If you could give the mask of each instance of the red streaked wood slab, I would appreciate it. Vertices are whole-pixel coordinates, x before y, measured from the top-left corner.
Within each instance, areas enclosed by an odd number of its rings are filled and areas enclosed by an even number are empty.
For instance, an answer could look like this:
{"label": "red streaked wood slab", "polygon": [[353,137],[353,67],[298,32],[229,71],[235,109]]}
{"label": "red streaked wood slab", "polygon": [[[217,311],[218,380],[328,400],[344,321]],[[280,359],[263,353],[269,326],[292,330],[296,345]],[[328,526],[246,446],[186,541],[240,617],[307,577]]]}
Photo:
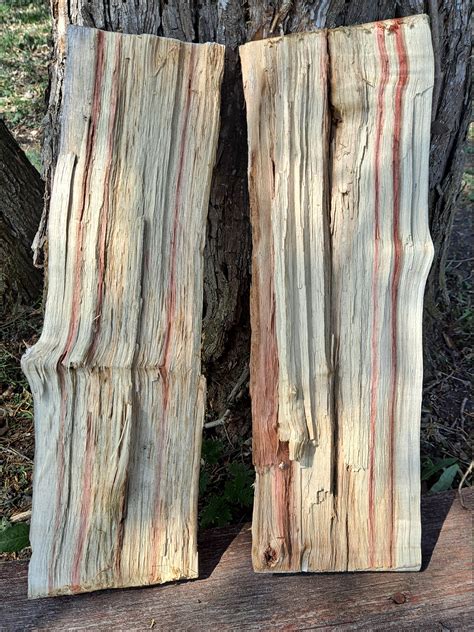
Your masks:
{"label": "red streaked wood slab", "polygon": [[224,53],[223,46],[186,44],[158,37],[125,35],[78,27],[69,27],[60,152],[54,181],[49,224],[48,298],[41,340],[24,356],[22,365],[31,385],[35,404],[36,447],[31,538],[33,553],[29,573],[29,595],[35,597],[157,583],[197,575],[197,491],[206,384],[200,370],[203,263],[202,258],[210,183],[217,141],[221,79]]}
{"label": "red streaked wood slab", "polygon": [[256,571],[418,570],[420,565],[420,493],[419,434],[422,380],[422,306],[424,286],[432,258],[432,244],[428,229],[428,167],[433,57],[427,16],[415,17],[252,42],[241,47],[249,137],[249,175],[254,251],[253,257],[251,386],[254,436],[254,460],[257,473],[253,527],[253,564]]}
{"label": "red streaked wood slab", "polygon": [[[34,630],[166,630],[171,632],[220,630],[225,631],[245,630],[263,632],[311,630],[364,631],[425,632],[472,629],[474,606],[472,596],[472,512],[462,508],[453,491],[422,497],[422,538],[423,564],[421,573],[349,573],[265,575],[253,573],[250,560],[251,544],[250,525],[203,532],[199,540],[199,579],[170,585],[60,597],[55,599],[27,600],[27,562],[0,562],[0,627],[7,632]],[[472,507],[474,497],[471,490],[464,490],[465,501]]]}

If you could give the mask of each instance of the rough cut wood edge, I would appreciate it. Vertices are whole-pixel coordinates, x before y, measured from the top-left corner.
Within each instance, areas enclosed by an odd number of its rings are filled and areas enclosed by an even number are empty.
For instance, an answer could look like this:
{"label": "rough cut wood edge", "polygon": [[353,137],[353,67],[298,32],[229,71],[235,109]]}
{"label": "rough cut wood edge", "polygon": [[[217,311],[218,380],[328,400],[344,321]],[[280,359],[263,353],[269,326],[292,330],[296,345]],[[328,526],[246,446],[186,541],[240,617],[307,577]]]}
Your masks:
{"label": "rough cut wood edge", "polygon": [[423,291],[432,256],[427,209],[429,142],[433,63],[430,33],[426,15],[255,42],[240,47],[249,134],[249,183],[254,247],[251,304],[252,328],[251,383],[255,465],[257,473],[253,526],[253,564],[256,571],[418,570],[420,566],[419,465],[419,435],[422,377],[421,331]]}
{"label": "rough cut wood edge", "polygon": [[[0,619],[3,630],[128,630],[153,630],[206,632],[210,630],[229,631],[241,630],[262,632],[309,630],[362,631],[426,632],[472,630],[474,607],[472,596],[472,513],[462,508],[454,491],[422,497],[423,573],[376,573],[360,574],[344,573],[272,576],[253,573],[250,562],[251,539],[249,525],[204,531],[199,538],[200,576],[198,580],[141,589],[111,591],[52,599],[27,601],[27,566],[25,562],[0,562]],[[474,494],[470,489],[464,491],[465,500],[472,510]]]}
{"label": "rough cut wood edge", "polygon": [[31,541],[33,550],[29,573],[29,596],[36,597],[90,591],[104,588],[151,584],[197,576],[197,492],[206,384],[200,370],[203,257],[209,191],[217,140],[224,47],[217,45],[186,44],[170,39],[109,33],[81,27],[69,27],[60,151],[53,188],[49,228],[49,283],[44,328],[39,342],[23,357],[22,365],[34,394],[36,445]]}

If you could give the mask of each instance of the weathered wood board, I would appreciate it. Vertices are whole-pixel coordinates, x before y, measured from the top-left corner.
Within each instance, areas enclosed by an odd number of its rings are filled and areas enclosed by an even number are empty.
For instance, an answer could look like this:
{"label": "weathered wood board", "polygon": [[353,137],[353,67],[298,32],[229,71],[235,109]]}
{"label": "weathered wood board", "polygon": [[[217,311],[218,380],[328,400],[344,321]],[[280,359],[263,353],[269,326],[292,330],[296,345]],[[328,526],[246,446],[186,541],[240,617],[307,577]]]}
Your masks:
{"label": "weathered wood board", "polygon": [[205,387],[200,368],[203,256],[208,199],[217,140],[224,47],[215,44],[197,45],[151,36],[131,36],[78,27],[69,27],[60,153],[54,181],[49,224],[48,294],[43,332],[38,343],[23,357],[22,365],[34,394],[36,442],[31,540],[33,551],[29,572],[29,596],[35,597],[155,583],[197,576],[197,497]]}
{"label": "weathered wood board", "polygon": [[[27,566],[25,562],[0,562],[0,626],[4,631],[55,630],[145,630],[177,632],[189,631],[196,632],[220,631],[290,632],[316,630],[352,631],[437,632],[472,630],[474,617],[474,602],[472,595],[472,512],[463,509],[453,491],[422,497],[423,573],[338,573],[306,575],[288,574],[281,576],[254,574],[250,561],[251,542],[250,524],[202,532],[199,541],[200,576],[198,580],[132,590],[112,591],[32,601],[26,600]],[[474,500],[473,490],[464,490],[464,498],[472,509]]]}
{"label": "weathered wood board", "polygon": [[418,570],[420,566],[420,490],[419,437],[422,378],[422,306],[424,286],[433,255],[428,226],[427,195],[433,56],[427,16],[415,17],[252,42],[240,47],[249,133],[249,181],[253,238],[251,386],[255,465],[257,473],[253,527],[253,564],[256,571]]}

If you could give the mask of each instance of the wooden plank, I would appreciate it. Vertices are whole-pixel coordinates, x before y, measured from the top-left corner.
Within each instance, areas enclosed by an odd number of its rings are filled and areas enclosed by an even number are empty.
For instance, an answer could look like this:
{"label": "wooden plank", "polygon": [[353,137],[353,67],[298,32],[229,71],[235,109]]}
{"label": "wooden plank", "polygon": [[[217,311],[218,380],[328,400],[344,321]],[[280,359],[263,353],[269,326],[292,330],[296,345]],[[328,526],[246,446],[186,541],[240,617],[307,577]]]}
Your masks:
{"label": "wooden plank", "polygon": [[[27,601],[27,563],[9,562],[0,564],[0,626],[2,630],[133,630],[163,630],[180,632],[184,630],[205,631],[212,629],[226,630],[291,631],[310,629],[347,631],[352,630],[439,631],[472,629],[474,610],[472,595],[471,512],[462,508],[452,492],[423,497],[422,502],[423,550],[423,569],[421,573],[311,574],[262,575],[253,573],[250,560],[251,541],[250,526],[204,532],[199,540],[201,579],[153,588],[103,592],[69,597],[31,601]],[[470,506],[474,505],[474,493],[470,489],[464,493]]]}
{"label": "wooden plank", "polygon": [[206,384],[200,369],[203,256],[208,199],[218,131],[219,101],[224,52],[223,46],[187,44],[153,36],[131,36],[78,27],[69,27],[60,153],[53,188],[49,226],[49,282],[44,328],[39,342],[25,355],[22,365],[33,391],[35,406],[36,448],[31,538],[33,553],[29,574],[29,596],[34,597],[156,583],[197,576],[197,493]]}
{"label": "wooden plank", "polygon": [[427,207],[429,143],[433,61],[429,26],[426,15],[353,27],[287,36],[245,44],[241,49],[249,138],[249,182],[254,252],[253,256],[251,382],[254,437],[254,461],[257,473],[253,527],[253,564],[256,571],[418,570],[420,565],[419,470],[419,435],[422,377],[421,325],[423,291],[432,256]]}

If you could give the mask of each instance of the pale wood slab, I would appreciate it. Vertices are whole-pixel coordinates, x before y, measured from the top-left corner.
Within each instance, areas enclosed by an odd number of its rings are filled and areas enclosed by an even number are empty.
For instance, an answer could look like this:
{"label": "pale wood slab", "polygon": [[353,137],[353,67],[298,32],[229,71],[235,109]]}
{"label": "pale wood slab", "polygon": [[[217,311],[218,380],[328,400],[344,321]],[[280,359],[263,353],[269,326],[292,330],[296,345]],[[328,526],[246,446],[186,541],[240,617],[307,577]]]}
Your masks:
{"label": "pale wood slab", "polygon": [[[27,564],[23,562],[0,563],[0,628],[7,631],[44,630],[97,630],[210,631],[286,631],[308,630],[415,631],[438,632],[470,630],[474,619],[474,603],[472,599],[472,512],[462,508],[452,492],[425,496],[422,502],[423,570],[419,573],[314,574],[274,576],[253,573],[250,560],[251,542],[250,525],[203,532],[199,540],[200,562],[200,579],[176,584],[134,590],[112,591],[32,601],[27,601]],[[471,507],[474,499],[472,491],[466,490],[463,495]]]}
{"label": "pale wood slab", "polygon": [[416,17],[253,42],[240,47],[249,133],[249,175],[254,249],[251,303],[252,331],[251,374],[255,466],[257,473],[253,527],[253,564],[256,571],[417,570],[420,565],[420,493],[419,436],[422,378],[421,328],[423,291],[433,252],[428,226],[427,197],[433,57],[427,16]]}
{"label": "pale wood slab", "polygon": [[156,583],[197,576],[197,492],[206,385],[200,369],[203,252],[209,191],[217,140],[224,47],[216,45],[194,45],[152,36],[131,36],[78,27],[69,27],[60,152],[54,182],[49,223],[49,283],[44,328],[39,342],[24,356],[22,365],[34,393],[36,444],[31,542],[34,549],[29,572],[29,596],[34,597]]}

